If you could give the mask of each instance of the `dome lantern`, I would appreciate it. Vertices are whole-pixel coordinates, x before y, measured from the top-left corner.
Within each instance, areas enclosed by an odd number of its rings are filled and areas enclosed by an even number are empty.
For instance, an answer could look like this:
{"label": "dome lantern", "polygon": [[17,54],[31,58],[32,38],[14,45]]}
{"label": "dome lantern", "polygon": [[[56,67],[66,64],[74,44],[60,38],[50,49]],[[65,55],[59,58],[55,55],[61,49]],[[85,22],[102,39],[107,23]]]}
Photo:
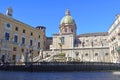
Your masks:
{"label": "dome lantern", "polygon": [[70,10],[68,8],[65,13],[66,15],[70,15]]}
{"label": "dome lantern", "polygon": [[68,8],[65,13],[65,15],[62,19],[60,23],[60,25],[63,24],[75,24],[75,22],[71,15],[70,14],[70,10]]}

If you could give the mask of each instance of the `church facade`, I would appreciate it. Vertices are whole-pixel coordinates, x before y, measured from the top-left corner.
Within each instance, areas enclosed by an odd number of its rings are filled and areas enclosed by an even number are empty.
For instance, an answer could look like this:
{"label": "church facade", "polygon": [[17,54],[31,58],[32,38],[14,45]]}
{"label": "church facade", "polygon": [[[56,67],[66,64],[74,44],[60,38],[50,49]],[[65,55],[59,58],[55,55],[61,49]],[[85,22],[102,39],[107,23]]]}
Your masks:
{"label": "church facade", "polygon": [[[72,17],[69,10],[66,10],[65,15],[62,19],[60,23],[59,30],[60,30],[59,33],[53,34],[52,41],[51,39],[52,43],[52,44],[48,46],[50,46],[50,50],[53,51],[54,51],[54,53],[58,54],[62,53],[66,55],[64,56],[69,59],[67,60],[71,60],[84,61],[82,62],[86,61],[89,62],[87,61],[102,62],[108,62],[112,61],[110,59],[111,55],[110,57],[109,46],[109,44],[107,38],[108,40],[108,32],[104,32],[92,33],[83,34],[77,35],[76,33],[77,27],[75,21]],[[48,51],[47,55],[48,54],[52,54],[53,53]]]}
{"label": "church facade", "polygon": [[45,45],[49,48],[43,52],[45,58],[45,55],[54,54],[55,52],[55,56],[57,54],[63,53],[68,60],[76,60],[82,62],[101,62],[110,62],[119,63],[120,61],[120,16],[118,13],[115,20],[109,29],[108,32],[105,32],[89,33],[77,35],[76,33],[77,27],[75,21],[72,17],[69,10],[66,10],[65,15],[61,20],[60,23],[59,29],[59,33],[53,34],[53,37],[49,38],[47,38],[49,44]]}

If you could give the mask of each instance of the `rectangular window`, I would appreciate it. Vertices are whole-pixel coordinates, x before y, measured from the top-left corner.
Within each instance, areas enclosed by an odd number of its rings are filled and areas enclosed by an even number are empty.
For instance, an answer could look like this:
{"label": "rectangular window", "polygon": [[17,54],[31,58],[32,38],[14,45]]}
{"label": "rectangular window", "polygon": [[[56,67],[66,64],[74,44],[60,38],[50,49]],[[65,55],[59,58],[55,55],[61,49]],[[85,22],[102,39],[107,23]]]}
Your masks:
{"label": "rectangular window", "polygon": [[94,45],[92,40],[91,45],[93,46]]}
{"label": "rectangular window", "polygon": [[14,37],[14,42],[17,43],[18,41],[18,36],[16,34]]}
{"label": "rectangular window", "polygon": [[12,58],[12,60],[16,60],[16,55],[13,55]]}
{"label": "rectangular window", "polygon": [[24,28],[23,31],[24,34],[26,32]]}
{"label": "rectangular window", "polygon": [[25,44],[25,39],[26,38],[22,37],[22,44]]}
{"label": "rectangular window", "polygon": [[32,46],[33,42],[33,40],[30,40],[30,46]]}
{"label": "rectangular window", "polygon": [[5,40],[9,40],[10,34],[11,33],[6,32],[5,35]]}
{"label": "rectangular window", "polygon": [[13,47],[13,51],[17,51],[17,48],[15,47]]}
{"label": "rectangular window", "polygon": [[21,52],[24,52],[24,49],[22,47]]}
{"label": "rectangular window", "polygon": [[40,34],[39,37],[40,39]]}
{"label": "rectangular window", "polygon": [[31,36],[33,36],[33,32],[31,32]]}
{"label": "rectangular window", "polygon": [[63,45],[65,42],[64,37],[62,37],[61,42]]}
{"label": "rectangular window", "polygon": [[74,44],[77,44],[77,40],[76,41],[75,39]]}
{"label": "rectangular window", "polygon": [[18,27],[16,27],[15,30],[18,31]]}
{"label": "rectangular window", "polygon": [[40,48],[40,42],[38,42],[38,48]]}

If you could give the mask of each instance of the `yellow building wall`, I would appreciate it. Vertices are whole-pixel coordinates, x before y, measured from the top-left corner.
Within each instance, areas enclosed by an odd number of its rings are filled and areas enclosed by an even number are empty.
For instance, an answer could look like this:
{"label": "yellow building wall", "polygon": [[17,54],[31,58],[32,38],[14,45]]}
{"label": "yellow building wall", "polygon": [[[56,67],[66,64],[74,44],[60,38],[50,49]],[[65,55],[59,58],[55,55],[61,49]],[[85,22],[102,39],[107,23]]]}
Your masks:
{"label": "yellow building wall", "polygon": [[[5,28],[5,23],[10,23],[12,26],[12,30],[8,32],[10,32],[9,44],[10,42],[9,46],[10,44],[10,52],[11,56],[19,54],[21,55],[19,56],[23,55],[25,56],[27,49],[29,53],[33,48],[33,54],[34,58],[36,55],[37,57],[40,50],[37,46],[38,46],[38,41],[40,41],[41,47],[41,49],[44,49],[45,47],[45,42],[44,44],[45,38],[45,34],[42,30],[34,28],[24,23],[14,19],[10,17],[8,17],[2,14],[0,14],[0,40],[4,39],[5,31],[7,31]],[[22,46],[21,44],[22,36],[25,36],[26,38],[25,46]],[[18,44],[15,44],[14,41],[14,35],[17,34],[18,36]],[[30,39],[33,39],[33,46],[30,47],[29,44],[30,46]],[[18,31],[16,31],[16,26],[18,29]],[[16,51],[15,51],[12,49],[16,48]],[[25,30],[25,33],[23,33],[23,30]],[[31,35],[31,31],[33,34],[34,35]]]}

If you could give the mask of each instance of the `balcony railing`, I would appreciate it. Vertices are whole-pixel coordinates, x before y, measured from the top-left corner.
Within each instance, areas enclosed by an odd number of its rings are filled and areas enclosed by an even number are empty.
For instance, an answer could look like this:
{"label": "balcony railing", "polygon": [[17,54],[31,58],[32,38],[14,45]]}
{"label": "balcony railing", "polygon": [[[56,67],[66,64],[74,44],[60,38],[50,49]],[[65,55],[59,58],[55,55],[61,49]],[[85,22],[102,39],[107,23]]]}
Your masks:
{"label": "balcony railing", "polygon": [[40,50],[41,48],[42,47],[38,47],[33,45],[29,45],[25,44],[12,41],[1,39],[0,40],[0,48],[7,48],[5,49],[10,48],[11,45],[15,45],[23,47],[32,48],[30,49],[34,48]]}
{"label": "balcony railing", "polygon": [[29,48],[34,48],[34,46],[33,45],[29,45]]}
{"label": "balcony railing", "polygon": [[20,44],[16,42],[12,42],[12,44],[17,45],[18,45]]}
{"label": "balcony railing", "polygon": [[10,46],[11,42],[7,40],[2,39],[1,38],[0,43],[1,48],[10,48]]}
{"label": "balcony railing", "polygon": [[26,45],[21,43],[21,46],[26,47],[24,46]]}

